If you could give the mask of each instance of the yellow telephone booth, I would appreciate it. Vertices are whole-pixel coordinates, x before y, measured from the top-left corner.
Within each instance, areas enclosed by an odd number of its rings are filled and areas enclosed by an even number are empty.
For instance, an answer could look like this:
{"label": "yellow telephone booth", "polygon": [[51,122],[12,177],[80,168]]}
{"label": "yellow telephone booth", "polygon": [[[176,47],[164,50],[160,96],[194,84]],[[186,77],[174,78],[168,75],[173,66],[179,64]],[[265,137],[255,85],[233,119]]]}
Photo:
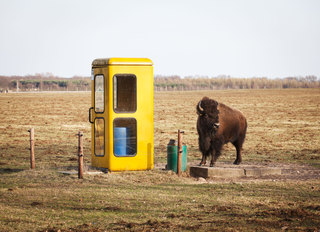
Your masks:
{"label": "yellow telephone booth", "polygon": [[89,110],[89,120],[92,125],[92,166],[102,168],[106,168],[110,171],[137,170],[144,170],[153,169],[153,69],[151,60],[144,58],[110,58],[108,59],[97,59],[92,62],[92,106]]}

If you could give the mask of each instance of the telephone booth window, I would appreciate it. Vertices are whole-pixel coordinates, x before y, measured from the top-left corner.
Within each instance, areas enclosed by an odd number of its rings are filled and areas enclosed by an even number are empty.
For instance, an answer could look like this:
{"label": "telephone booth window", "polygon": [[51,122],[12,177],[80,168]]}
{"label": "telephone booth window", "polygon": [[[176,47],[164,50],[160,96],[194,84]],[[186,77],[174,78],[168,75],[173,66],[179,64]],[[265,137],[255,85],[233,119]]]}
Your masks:
{"label": "telephone booth window", "polygon": [[95,84],[94,88],[95,92],[95,112],[100,113],[104,112],[104,77],[103,75],[96,75],[95,78]]}
{"label": "telephone booth window", "polygon": [[137,108],[137,99],[136,80],[136,76],[131,74],[119,74],[114,76],[113,80],[114,92],[114,111],[118,113],[122,113],[129,112],[127,113],[135,112]]}
{"label": "telephone booth window", "polygon": [[114,132],[113,130],[114,136],[114,155],[117,156],[134,156],[137,152],[137,122],[135,118],[116,118],[114,121]]}
{"label": "telephone booth window", "polygon": [[104,118],[96,118],[94,122],[94,151],[96,156],[104,156],[105,146],[105,125]]}

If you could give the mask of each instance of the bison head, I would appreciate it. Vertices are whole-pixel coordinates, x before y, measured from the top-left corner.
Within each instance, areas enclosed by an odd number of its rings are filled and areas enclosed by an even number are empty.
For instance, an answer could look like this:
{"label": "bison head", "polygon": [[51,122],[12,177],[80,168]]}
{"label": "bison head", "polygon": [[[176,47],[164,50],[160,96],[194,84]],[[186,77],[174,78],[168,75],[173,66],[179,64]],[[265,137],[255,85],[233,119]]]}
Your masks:
{"label": "bison head", "polygon": [[197,105],[197,113],[199,116],[200,121],[202,125],[200,126],[203,127],[203,126],[210,130],[214,130],[219,128],[219,117],[218,102],[212,99],[210,99],[207,97],[203,97],[203,98]]}

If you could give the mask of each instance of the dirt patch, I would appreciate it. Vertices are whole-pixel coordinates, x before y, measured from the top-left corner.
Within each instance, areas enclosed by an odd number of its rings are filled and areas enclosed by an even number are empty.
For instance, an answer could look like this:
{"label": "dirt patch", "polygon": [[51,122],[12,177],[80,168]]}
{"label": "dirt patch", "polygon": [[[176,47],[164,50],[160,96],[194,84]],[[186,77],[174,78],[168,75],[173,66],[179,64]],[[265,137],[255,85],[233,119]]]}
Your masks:
{"label": "dirt patch", "polygon": [[41,232],[102,232],[106,230],[101,229],[91,225],[92,224],[81,224],[83,225],[79,225],[73,228],[64,229],[60,229],[55,227],[49,227],[43,230],[38,231]]}
{"label": "dirt patch", "polygon": [[194,225],[187,225],[171,223],[170,221],[149,220],[148,221],[141,223],[130,222],[120,221],[116,223],[113,224],[113,230],[118,231],[128,230],[133,231],[172,231],[189,230],[193,231],[198,229],[202,226],[200,224]]}

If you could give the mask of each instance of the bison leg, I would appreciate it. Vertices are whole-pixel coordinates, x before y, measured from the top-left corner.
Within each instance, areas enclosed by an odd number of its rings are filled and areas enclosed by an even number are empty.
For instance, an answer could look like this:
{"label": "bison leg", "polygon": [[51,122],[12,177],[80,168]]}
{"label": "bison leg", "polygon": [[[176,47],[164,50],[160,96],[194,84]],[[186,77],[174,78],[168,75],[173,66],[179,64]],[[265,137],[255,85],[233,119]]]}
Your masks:
{"label": "bison leg", "polygon": [[213,167],[216,162],[216,161],[221,154],[221,150],[220,149],[216,151],[213,151],[212,153],[212,157],[210,165],[210,167]]}
{"label": "bison leg", "polygon": [[207,164],[206,163],[206,155],[204,154],[202,154],[202,159],[199,165],[200,166]]}
{"label": "bison leg", "polygon": [[210,167],[213,167],[216,161],[216,153],[214,149],[213,149],[211,153],[211,158]]}
{"label": "bison leg", "polygon": [[238,140],[234,142],[233,145],[234,145],[236,149],[237,155],[236,159],[233,164],[238,165],[241,163],[242,159],[241,153],[242,147],[242,143]]}
{"label": "bison leg", "polygon": [[223,143],[221,140],[218,140],[214,142],[211,145],[211,158],[210,167],[213,167],[215,163],[221,154],[221,151]]}

